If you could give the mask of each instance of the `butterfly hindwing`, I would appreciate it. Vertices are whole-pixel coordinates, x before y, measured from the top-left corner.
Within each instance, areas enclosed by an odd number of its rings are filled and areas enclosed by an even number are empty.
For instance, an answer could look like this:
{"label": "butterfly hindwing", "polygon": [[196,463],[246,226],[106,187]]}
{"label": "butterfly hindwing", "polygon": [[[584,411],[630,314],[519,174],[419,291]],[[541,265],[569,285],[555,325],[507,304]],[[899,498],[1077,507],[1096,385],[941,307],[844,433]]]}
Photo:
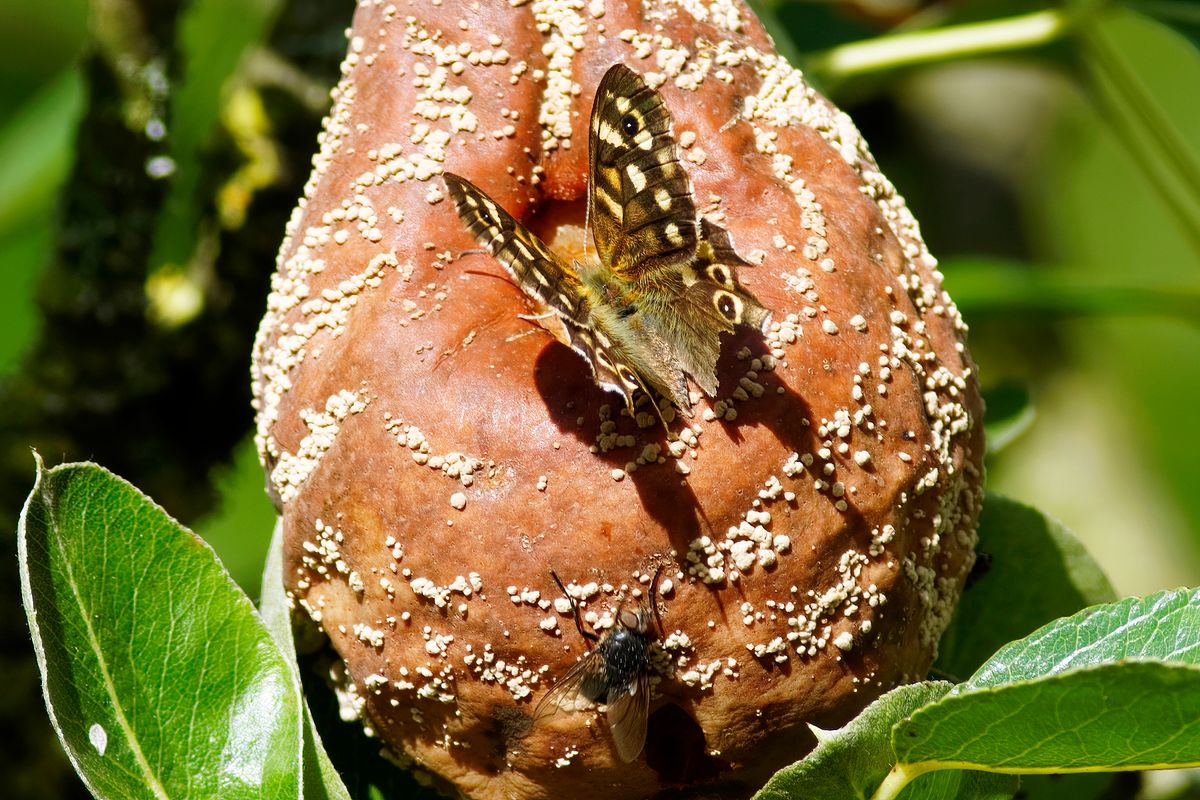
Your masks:
{"label": "butterfly hindwing", "polygon": [[605,325],[594,317],[589,327],[576,326],[572,321],[564,321],[571,338],[566,343],[586,358],[592,369],[596,382],[604,389],[621,393],[630,412],[634,412],[634,393],[639,389],[652,398],[650,391],[642,376],[644,369],[626,352],[619,342],[605,332]]}
{"label": "butterfly hindwing", "polygon": [[620,64],[612,66],[599,83],[591,115],[587,218],[596,246],[597,263],[567,264],[485,194],[463,178],[447,173],[445,179],[456,208],[472,235],[507,268],[524,292],[541,305],[538,321],[557,338],[586,358],[600,387],[621,393],[631,414],[636,391],[661,393],[690,417],[689,374],[710,397],[717,393],[716,365],[720,349],[720,334],[743,324],[765,331],[770,312],[738,282],[736,269],[748,265],[736,252],[722,227],[698,216],[688,175],[679,161],[670,113],[660,96],[638,74]]}
{"label": "butterfly hindwing", "polygon": [[660,95],[649,87],[637,73],[618,64],[607,71],[598,88],[590,123],[589,215],[599,258],[617,278],[633,281],[693,257],[697,242],[696,213],[689,180],[678,160],[671,117]]}

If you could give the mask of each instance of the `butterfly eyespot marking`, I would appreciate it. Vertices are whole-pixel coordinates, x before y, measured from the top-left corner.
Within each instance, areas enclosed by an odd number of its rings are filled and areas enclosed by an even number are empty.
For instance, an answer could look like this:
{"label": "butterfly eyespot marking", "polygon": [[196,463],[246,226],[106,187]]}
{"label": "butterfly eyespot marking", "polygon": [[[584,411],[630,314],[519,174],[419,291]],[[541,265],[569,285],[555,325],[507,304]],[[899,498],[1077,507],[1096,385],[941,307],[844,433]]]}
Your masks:
{"label": "butterfly eyespot marking", "polygon": [[628,318],[637,312],[637,306],[634,304],[630,304],[620,308],[617,312],[619,318],[624,319]]}
{"label": "butterfly eyespot marking", "polygon": [[629,136],[634,136],[640,131],[640,121],[634,114],[626,114],[621,121],[622,130]]}
{"label": "butterfly eyespot marking", "polygon": [[725,318],[732,322],[736,322],[741,318],[742,312],[742,303],[740,299],[733,295],[727,292],[719,292],[714,295],[714,304],[719,313]]}
{"label": "butterfly eyespot marking", "polygon": [[620,367],[618,374],[621,379],[630,390],[637,388],[639,386],[636,375],[628,367]]}
{"label": "butterfly eyespot marking", "polygon": [[708,275],[712,280],[720,285],[728,287],[732,285],[732,281],[728,269],[722,266],[711,266],[708,271]]}

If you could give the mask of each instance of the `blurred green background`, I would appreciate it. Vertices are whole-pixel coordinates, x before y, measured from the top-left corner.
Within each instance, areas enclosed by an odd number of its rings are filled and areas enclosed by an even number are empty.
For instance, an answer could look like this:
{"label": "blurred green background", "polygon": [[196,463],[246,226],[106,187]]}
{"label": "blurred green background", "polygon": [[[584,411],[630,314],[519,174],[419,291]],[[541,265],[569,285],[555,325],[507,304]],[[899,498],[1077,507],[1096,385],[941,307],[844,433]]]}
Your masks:
{"label": "blurred green background", "polygon": [[[884,171],[908,199],[972,330],[970,342],[989,401],[989,486],[1061,519],[1083,539],[1123,595],[1200,582],[1200,444],[1193,411],[1200,402],[1200,3],[1178,2],[1045,4],[1016,2],[926,3],[891,0],[853,3],[757,2],[778,43],[860,125]],[[300,193],[342,52],[353,3],[271,0],[52,2],[0,4],[0,295],[0,528],[12,553],[17,514],[33,480],[32,446],[49,462],[93,459],[129,479],[212,543],[237,580],[253,595],[274,518],[250,436],[249,352],[286,218]],[[85,797],[61,758],[44,718],[11,559],[4,562],[0,718],[26,740],[0,757],[14,797]],[[1085,35],[1067,31],[1021,41],[1003,22],[1076,19],[1095,12]],[[957,51],[921,34],[983,22]],[[895,34],[914,36],[918,56],[897,56]],[[1007,31],[1011,39],[984,52],[984,36]]]}

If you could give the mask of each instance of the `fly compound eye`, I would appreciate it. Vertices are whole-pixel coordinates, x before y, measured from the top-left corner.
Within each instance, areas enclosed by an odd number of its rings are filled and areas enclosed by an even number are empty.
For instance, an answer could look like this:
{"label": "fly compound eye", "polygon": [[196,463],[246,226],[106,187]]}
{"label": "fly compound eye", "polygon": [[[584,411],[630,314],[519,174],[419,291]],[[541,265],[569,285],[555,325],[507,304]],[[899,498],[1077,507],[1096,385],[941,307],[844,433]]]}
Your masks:
{"label": "fly compound eye", "polygon": [[640,131],[640,123],[636,116],[632,114],[626,114],[621,121],[621,125],[624,132],[629,136],[634,136]]}
{"label": "fly compound eye", "polygon": [[631,610],[622,610],[619,615],[618,619],[621,626],[627,629],[635,631],[639,630],[641,626],[641,621],[639,615],[635,612]]}

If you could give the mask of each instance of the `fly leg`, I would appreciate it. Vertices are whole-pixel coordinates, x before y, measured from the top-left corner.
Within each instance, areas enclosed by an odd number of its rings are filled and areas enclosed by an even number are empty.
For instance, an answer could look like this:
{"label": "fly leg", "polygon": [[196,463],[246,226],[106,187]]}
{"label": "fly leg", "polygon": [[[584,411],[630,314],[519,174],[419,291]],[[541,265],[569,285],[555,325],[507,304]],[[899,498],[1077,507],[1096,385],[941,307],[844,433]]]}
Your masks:
{"label": "fly leg", "polygon": [[657,624],[660,637],[665,637],[665,630],[664,630],[658,605],[658,593],[657,589],[659,579],[663,570],[663,566],[660,562],[656,567],[654,575],[650,584],[650,601],[652,613]]}
{"label": "fly leg", "polygon": [[559,576],[551,569],[550,574],[572,607],[574,621],[577,629],[580,634],[584,639],[589,650],[591,650],[592,644],[600,638],[594,631],[587,631],[582,624],[582,620],[577,602],[575,598],[569,594]]}

